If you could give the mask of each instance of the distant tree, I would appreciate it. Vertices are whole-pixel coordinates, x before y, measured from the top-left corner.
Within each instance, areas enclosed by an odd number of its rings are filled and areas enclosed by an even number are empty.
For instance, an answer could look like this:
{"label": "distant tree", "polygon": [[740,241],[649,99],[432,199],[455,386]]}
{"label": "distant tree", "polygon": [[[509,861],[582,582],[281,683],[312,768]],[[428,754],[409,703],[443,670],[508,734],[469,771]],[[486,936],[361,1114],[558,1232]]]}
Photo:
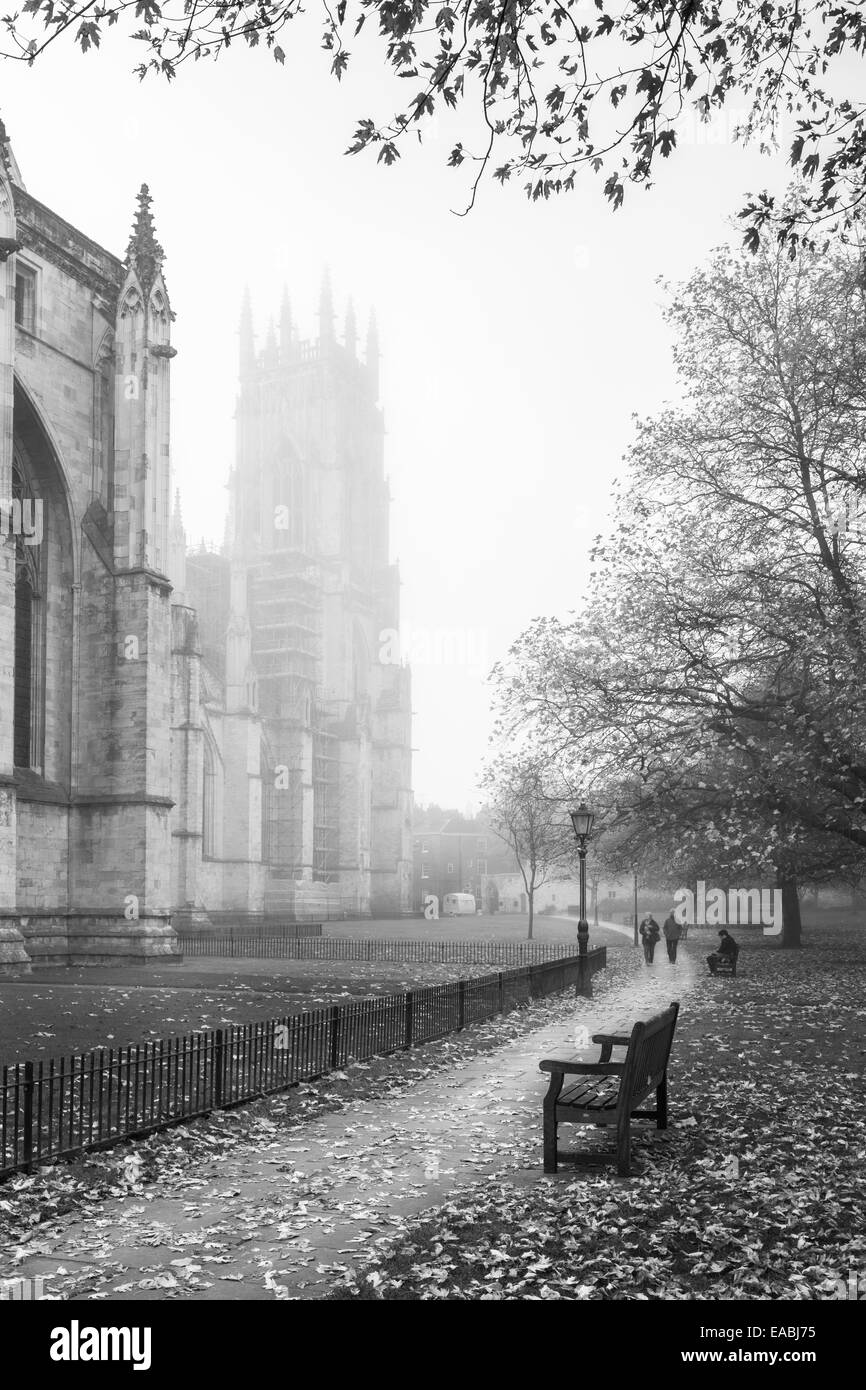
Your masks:
{"label": "distant tree", "polygon": [[[862,61],[866,48],[866,14],[860,0],[779,0],[771,5],[739,0],[721,6],[717,0],[568,0],[412,0],[339,0],[335,7],[322,0],[322,43],[335,78],[343,78],[361,29],[376,27],[384,65],[407,85],[402,110],[360,119],[347,152],[375,151],[379,163],[390,166],[441,110],[460,112],[446,161],[452,168],[469,170],[469,206],[486,171],[502,183],[519,178],[532,200],[572,189],[583,165],[602,177],[604,194],[614,209],[622,204],[628,184],[651,187],[659,159],[668,160],[694,130],[740,98],[744,103],[734,135],[773,150],[783,116],[793,121],[785,158],[805,184],[798,205],[780,209],[766,192],[750,198],[741,212],[752,249],[768,222],[793,246],[811,229],[850,225],[866,196],[866,117]],[[290,23],[304,11],[303,0],[185,0],[171,13],[152,0],[29,0],[4,18],[7,56],[33,64],[54,41],[69,35],[84,52],[96,49],[111,26],[127,25],[142,48],[139,76],[154,72],[171,79],[185,61],[217,58],[233,45],[258,48],[283,65]]]}
{"label": "distant tree", "polygon": [[528,906],[528,940],[533,937],[535,891],[570,862],[574,852],[571,830],[559,799],[551,795],[545,785],[541,763],[537,759],[504,753],[494,760],[486,770],[482,783],[488,798],[491,824],[495,832],[514,854],[526,891]]}

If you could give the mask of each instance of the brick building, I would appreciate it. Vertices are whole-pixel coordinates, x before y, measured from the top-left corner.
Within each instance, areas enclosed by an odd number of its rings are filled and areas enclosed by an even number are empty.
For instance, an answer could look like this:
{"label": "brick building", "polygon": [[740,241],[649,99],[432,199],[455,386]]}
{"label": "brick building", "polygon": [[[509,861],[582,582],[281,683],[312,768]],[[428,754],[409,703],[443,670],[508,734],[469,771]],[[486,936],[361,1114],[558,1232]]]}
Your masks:
{"label": "brick building", "polygon": [[478,908],[487,911],[491,906],[488,884],[496,882],[496,875],[515,871],[514,855],[481,816],[471,820],[458,816],[450,816],[435,828],[416,825],[413,835],[412,907],[416,911],[420,911],[428,894],[437,896],[441,905],[446,893],[465,892],[474,894]]}
{"label": "brick building", "polygon": [[300,344],[285,309],[280,335],[255,354],[248,312],[243,330],[238,435],[228,542],[223,554],[187,559],[179,511],[172,513],[169,415],[172,312],[147,189],[143,186],[126,255],[122,259],[93,242],[29,194],[0,124],[0,969],[56,961],[142,960],[178,952],[173,923],[311,913],[335,902],[359,913],[407,909],[410,890],[410,718],[408,669],[378,664],[378,631],[397,624],[397,576],[387,562],[387,494],[383,474],[375,333],[359,363],[351,320],[338,344],[326,292],[318,343]]}

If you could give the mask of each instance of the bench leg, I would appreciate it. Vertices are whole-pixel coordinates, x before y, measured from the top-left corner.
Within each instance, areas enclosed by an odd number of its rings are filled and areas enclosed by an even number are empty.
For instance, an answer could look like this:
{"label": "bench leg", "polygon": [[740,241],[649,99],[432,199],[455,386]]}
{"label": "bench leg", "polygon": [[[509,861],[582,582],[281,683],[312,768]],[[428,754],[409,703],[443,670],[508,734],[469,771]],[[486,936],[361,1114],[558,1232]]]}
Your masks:
{"label": "bench leg", "polygon": [[543,1140],[544,1172],[552,1174],[557,1173],[557,1138],[556,1103],[564,1083],[564,1073],[553,1073],[543,1107]]}
{"label": "bench leg", "polygon": [[617,1168],[619,1176],[630,1176],[630,1116],[627,1115],[619,1120],[617,1127]]}
{"label": "bench leg", "polygon": [[665,1074],[657,1088],[656,1099],[657,1106],[656,1123],[659,1130],[668,1128],[668,1107],[667,1078]]}

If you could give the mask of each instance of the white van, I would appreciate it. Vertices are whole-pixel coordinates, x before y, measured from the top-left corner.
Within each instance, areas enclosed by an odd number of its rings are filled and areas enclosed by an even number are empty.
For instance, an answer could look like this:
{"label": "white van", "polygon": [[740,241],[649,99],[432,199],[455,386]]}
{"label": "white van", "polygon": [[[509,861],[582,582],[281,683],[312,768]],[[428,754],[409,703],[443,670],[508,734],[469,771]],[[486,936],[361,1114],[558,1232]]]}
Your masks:
{"label": "white van", "polygon": [[475,915],[477,910],[475,896],[470,893],[452,893],[445,895],[443,902],[443,915],[447,917],[458,915]]}

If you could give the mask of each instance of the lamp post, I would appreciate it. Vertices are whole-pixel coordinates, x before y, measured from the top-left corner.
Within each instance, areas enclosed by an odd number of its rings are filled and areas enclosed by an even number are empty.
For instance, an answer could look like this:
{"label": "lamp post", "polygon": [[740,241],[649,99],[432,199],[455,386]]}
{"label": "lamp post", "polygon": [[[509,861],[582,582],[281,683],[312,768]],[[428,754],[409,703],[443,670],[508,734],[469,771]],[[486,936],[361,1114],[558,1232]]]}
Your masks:
{"label": "lamp post", "polygon": [[633,944],[635,948],[639,945],[638,899],[638,875],[636,869],[634,872],[634,935]]}
{"label": "lamp post", "polygon": [[578,809],[569,812],[578,849],[580,881],[580,903],[578,927],[578,977],[576,991],[578,995],[592,996],[592,986],[591,975],[588,968],[588,956],[587,951],[589,930],[586,915],[586,865],[587,843],[591,835],[594,816],[582,802]]}

